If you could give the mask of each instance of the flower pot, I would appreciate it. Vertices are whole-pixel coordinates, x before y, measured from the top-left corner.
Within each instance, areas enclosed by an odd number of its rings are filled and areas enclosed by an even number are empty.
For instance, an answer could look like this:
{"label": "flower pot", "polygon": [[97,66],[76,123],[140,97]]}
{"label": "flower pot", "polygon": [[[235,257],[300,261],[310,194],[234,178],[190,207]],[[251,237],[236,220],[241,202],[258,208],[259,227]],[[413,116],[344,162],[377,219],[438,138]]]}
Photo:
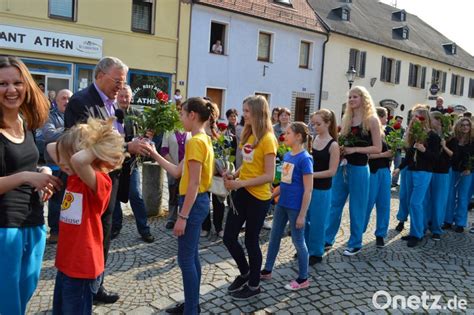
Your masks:
{"label": "flower pot", "polygon": [[161,167],[156,163],[150,162],[144,162],[142,168],[142,186],[143,198],[147,212],[147,216],[159,216],[163,215],[163,211],[161,207],[162,202],[163,182],[163,171]]}

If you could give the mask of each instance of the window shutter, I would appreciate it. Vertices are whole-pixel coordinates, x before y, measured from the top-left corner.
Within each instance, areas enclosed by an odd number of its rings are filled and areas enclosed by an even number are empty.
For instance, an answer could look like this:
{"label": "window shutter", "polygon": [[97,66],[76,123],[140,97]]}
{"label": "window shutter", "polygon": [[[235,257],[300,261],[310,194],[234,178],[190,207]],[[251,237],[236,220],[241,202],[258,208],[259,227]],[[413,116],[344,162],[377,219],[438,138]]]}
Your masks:
{"label": "window shutter", "polygon": [[455,76],[456,75],[452,74],[451,79],[451,83],[450,94],[455,94]]}
{"label": "window shutter", "polygon": [[432,73],[431,84],[435,84],[436,82],[436,70],[434,69],[432,69]]}
{"label": "window shutter", "polygon": [[427,71],[426,67],[422,67],[421,82],[421,89],[424,89],[425,88],[426,74],[426,69]]}
{"label": "window shutter", "polygon": [[446,88],[447,74],[448,73],[444,72],[442,74],[442,87],[441,91],[444,93],[446,90]]}
{"label": "window shutter", "polygon": [[355,49],[350,49],[350,54],[348,70],[350,70],[352,66],[357,70],[356,61],[357,50]]}
{"label": "window shutter", "polygon": [[398,60],[396,62],[396,69],[395,80],[395,84],[399,84],[400,80],[401,65],[401,61],[399,60]]}
{"label": "window shutter", "polygon": [[360,60],[359,73],[359,77],[363,78],[364,76],[365,78],[365,74],[366,58],[366,52],[360,52]]}
{"label": "window shutter", "polygon": [[386,64],[387,62],[386,57],[382,56],[381,68],[381,72],[380,79],[382,82],[386,82],[386,77],[385,79],[386,71]]}
{"label": "window shutter", "polygon": [[414,65],[411,63],[409,65],[409,71],[408,86],[414,86],[413,81],[413,69]]}
{"label": "window shutter", "polygon": [[460,94],[458,95],[463,96],[464,88],[464,77],[459,78],[461,79]]}
{"label": "window shutter", "polygon": [[472,79],[470,79],[469,82],[469,87],[468,96],[469,98],[473,98],[474,96],[474,80]]}

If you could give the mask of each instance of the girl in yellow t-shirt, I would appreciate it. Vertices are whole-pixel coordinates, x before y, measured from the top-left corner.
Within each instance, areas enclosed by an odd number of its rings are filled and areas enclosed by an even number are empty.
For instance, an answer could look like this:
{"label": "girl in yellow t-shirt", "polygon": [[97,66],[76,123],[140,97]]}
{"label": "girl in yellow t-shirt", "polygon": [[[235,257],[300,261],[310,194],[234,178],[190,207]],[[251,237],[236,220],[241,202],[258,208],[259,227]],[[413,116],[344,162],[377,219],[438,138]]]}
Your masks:
{"label": "girl in yellow t-shirt", "polygon": [[184,288],[185,302],[166,311],[173,313],[198,314],[199,310],[199,293],[201,273],[201,268],[198,255],[198,248],[201,226],[209,211],[210,203],[208,191],[212,180],[214,160],[214,153],[210,137],[205,133],[204,124],[210,119],[215,119],[218,110],[215,104],[199,97],[195,97],[187,100],[182,106],[181,119],[185,130],[191,132],[192,137],[186,144],[184,158],[179,165],[174,165],[166,160],[154,150],[151,155],[168,173],[177,178],[181,177],[179,188],[179,208],[178,217],[173,232],[178,238],[178,263],[181,268]]}
{"label": "girl in yellow t-shirt", "polygon": [[[236,262],[241,273],[228,288],[228,291],[234,299],[241,300],[250,298],[260,293],[260,271],[262,263],[262,255],[259,245],[259,235],[271,201],[271,184],[273,180],[275,171],[275,160],[278,144],[273,132],[268,104],[265,98],[261,96],[248,96],[243,103],[243,115],[246,123],[242,132],[240,145],[243,158],[242,164],[235,174],[225,174],[225,187],[230,190],[236,190],[233,194],[234,209],[228,212],[223,241]],[[244,223],[246,223],[245,238],[245,243],[249,258],[248,262],[242,247],[238,241],[238,235]]]}

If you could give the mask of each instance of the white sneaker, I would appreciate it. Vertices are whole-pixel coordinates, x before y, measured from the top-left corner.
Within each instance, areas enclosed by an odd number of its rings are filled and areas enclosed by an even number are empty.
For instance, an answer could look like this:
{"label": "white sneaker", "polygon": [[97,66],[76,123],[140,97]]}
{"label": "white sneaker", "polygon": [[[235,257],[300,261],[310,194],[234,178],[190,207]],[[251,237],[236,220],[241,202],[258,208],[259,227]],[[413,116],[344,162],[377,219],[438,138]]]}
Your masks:
{"label": "white sneaker", "polygon": [[222,238],[223,238],[224,234],[224,232],[222,229],[218,234],[219,237]]}
{"label": "white sneaker", "polygon": [[210,231],[208,231],[202,230],[200,234],[201,237],[208,237],[210,233]]}
{"label": "white sneaker", "polygon": [[267,230],[271,230],[272,226],[272,223],[269,221],[264,221],[263,228]]}

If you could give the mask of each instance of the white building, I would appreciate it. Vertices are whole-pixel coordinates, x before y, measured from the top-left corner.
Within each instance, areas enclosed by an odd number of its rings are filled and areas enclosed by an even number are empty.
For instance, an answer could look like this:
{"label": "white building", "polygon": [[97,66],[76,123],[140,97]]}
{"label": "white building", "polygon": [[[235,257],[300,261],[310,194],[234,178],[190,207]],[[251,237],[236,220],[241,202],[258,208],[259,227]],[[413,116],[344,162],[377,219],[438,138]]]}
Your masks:
{"label": "white building", "polygon": [[[388,108],[392,115],[407,116],[408,111],[414,104],[421,103],[434,106],[436,96],[442,96],[445,101],[444,105],[474,112],[474,57],[468,53],[416,16],[405,11],[373,0],[307,0],[329,31],[329,39],[325,48],[325,57],[321,98],[321,107],[333,109],[339,118],[347,98],[348,84],[346,73],[353,66],[357,73],[353,84],[365,86],[371,94],[377,106],[382,105]],[[432,94],[430,89],[435,83],[440,91]]]}
{"label": "white building", "polygon": [[[242,101],[247,95],[261,94],[267,97],[271,107],[280,106],[291,108],[295,120],[308,120],[308,114],[316,109],[320,95],[323,44],[326,39],[325,30],[305,0],[240,0],[232,1],[200,0],[192,4],[191,23],[188,96],[208,96],[221,107],[221,118],[225,118],[225,111],[234,107],[241,113]],[[212,49],[217,40],[221,41],[222,48],[215,46],[215,53]]]}

